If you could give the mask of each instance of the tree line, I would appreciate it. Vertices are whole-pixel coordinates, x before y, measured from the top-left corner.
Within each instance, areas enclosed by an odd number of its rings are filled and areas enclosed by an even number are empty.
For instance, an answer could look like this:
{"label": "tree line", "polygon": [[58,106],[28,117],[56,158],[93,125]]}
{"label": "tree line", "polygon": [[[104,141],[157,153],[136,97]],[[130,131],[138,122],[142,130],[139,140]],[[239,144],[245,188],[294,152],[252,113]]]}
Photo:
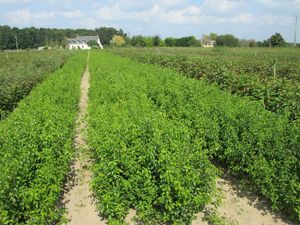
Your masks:
{"label": "tree line", "polygon": [[120,35],[126,37],[126,35],[122,29],[117,29],[109,27],[102,27],[94,29],[71,29],[41,28],[37,28],[33,27],[20,29],[15,27],[13,28],[5,25],[0,27],[0,50],[13,49],[32,49],[37,48],[43,46],[49,46],[66,47],[67,43],[67,38],[73,38],[77,36],[91,36],[98,35],[100,38],[103,45],[109,45],[111,40],[114,35]]}
{"label": "tree line", "polygon": [[231,34],[225,34],[219,35],[215,33],[211,33],[208,35],[203,35],[201,39],[197,39],[193,36],[182,37],[178,38],[168,37],[162,40],[159,35],[151,36],[146,36],[138,35],[131,37],[127,37],[120,43],[112,41],[111,44],[118,46],[123,46],[146,47],[198,47],[202,46],[206,43],[212,43],[216,46],[231,47],[284,47],[292,44],[287,43],[284,39],[280,33],[276,33],[266,40],[262,41],[256,41],[253,39],[240,39]]}
{"label": "tree line", "polygon": [[288,45],[283,38],[280,33],[276,33],[266,40],[257,42],[253,40],[240,39],[231,34],[227,34],[219,35],[215,33],[211,33],[207,35],[203,35],[200,40],[193,36],[189,36],[177,38],[169,37],[162,39],[159,35],[151,36],[136,35],[131,37],[125,33],[124,33],[122,29],[116,29],[112,27],[102,27],[94,29],[67,29],[45,28],[37,28],[33,27],[20,29],[15,27],[12,28],[8,26],[4,25],[0,27],[0,50],[15,49],[32,49],[44,46],[67,47],[67,38],[77,37],[77,35],[81,36],[98,35],[100,38],[102,44],[106,46],[123,46],[146,47],[199,47],[208,42],[213,41],[214,44],[218,46],[237,47],[279,47]]}

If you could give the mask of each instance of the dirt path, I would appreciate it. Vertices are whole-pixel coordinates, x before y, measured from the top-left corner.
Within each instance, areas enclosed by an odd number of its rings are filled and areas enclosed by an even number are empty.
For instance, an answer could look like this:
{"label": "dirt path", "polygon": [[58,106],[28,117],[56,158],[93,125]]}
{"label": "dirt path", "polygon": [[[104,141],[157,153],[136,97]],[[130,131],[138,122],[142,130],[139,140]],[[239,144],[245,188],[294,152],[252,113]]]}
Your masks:
{"label": "dirt path", "polygon": [[218,180],[218,187],[222,190],[223,196],[223,201],[221,205],[218,210],[219,214],[227,219],[227,220],[237,224],[244,225],[242,224],[253,225],[280,225],[295,224],[282,218],[281,218],[279,214],[271,212],[270,207],[265,200],[261,198],[249,191],[244,190],[241,186],[240,181],[230,176],[226,176]]}
{"label": "dirt path", "polygon": [[[216,211],[217,215],[220,219],[228,224],[251,225],[295,225],[297,224],[285,220],[277,214],[270,211],[267,203],[256,195],[249,191],[243,190],[246,188],[242,188],[240,181],[231,176],[225,175],[224,177],[217,180],[217,187],[220,191],[221,197],[221,204],[217,207]],[[192,225],[202,225],[213,224],[203,220],[205,213],[199,213],[194,221],[193,221]]]}
{"label": "dirt path", "polygon": [[72,172],[72,177],[69,182],[68,187],[69,185],[68,192],[64,195],[64,199],[63,201],[65,205],[67,210],[67,214],[68,224],[73,225],[89,225],[87,224],[96,225],[103,225],[107,223],[101,219],[98,215],[97,211],[90,187],[91,176],[92,176],[90,169],[91,161],[86,150],[88,149],[85,139],[85,132],[87,125],[84,119],[86,114],[88,103],[89,76],[88,66],[81,80],[81,96],[79,104],[79,112],[78,117],[76,123],[77,127],[76,136],[74,142],[76,150],[76,154],[75,161],[71,168]]}

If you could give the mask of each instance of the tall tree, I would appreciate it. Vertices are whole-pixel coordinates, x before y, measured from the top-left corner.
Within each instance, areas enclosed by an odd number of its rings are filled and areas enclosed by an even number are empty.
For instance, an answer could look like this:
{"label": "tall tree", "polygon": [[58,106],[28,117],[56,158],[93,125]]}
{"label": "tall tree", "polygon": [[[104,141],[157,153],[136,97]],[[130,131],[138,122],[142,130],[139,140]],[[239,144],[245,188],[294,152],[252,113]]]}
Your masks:
{"label": "tall tree", "polygon": [[174,47],[176,44],[176,39],[171,37],[168,37],[167,39],[166,37],[164,41],[166,46],[169,47]]}
{"label": "tall tree", "polygon": [[216,33],[211,32],[207,37],[211,40],[215,40],[215,42],[218,36]]}
{"label": "tall tree", "polygon": [[176,41],[176,46],[180,47],[184,47],[197,46],[199,45],[199,41],[193,36],[190,36],[186,37],[178,38]]}
{"label": "tall tree", "polygon": [[0,50],[11,49],[15,49],[15,34],[12,29],[8,26],[0,26]]}
{"label": "tall tree", "polygon": [[102,27],[98,29],[96,29],[96,31],[100,38],[102,44],[105,45],[109,45],[111,40],[112,40],[113,36],[116,35],[124,36],[122,29],[118,30],[112,27]]}
{"label": "tall tree", "polygon": [[221,35],[217,36],[216,41],[218,46],[237,47],[239,44],[239,39],[234,36],[235,35],[229,34],[224,34],[226,35]]}
{"label": "tall tree", "polygon": [[130,43],[132,46],[141,47],[146,47],[147,45],[147,43],[146,38],[141,35],[136,35],[138,36],[133,36],[131,39]]}
{"label": "tall tree", "polygon": [[159,35],[157,35],[153,37],[153,46],[158,47],[161,45],[161,39]]}
{"label": "tall tree", "polygon": [[272,47],[282,47],[286,45],[286,43],[284,39],[280,33],[276,33],[270,37],[269,40]]}

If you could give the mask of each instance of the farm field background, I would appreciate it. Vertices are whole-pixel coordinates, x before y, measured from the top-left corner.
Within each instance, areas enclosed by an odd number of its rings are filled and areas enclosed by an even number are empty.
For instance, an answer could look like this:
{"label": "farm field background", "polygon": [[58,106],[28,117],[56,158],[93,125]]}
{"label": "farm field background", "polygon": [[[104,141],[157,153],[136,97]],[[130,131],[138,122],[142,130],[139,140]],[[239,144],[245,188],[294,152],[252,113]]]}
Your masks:
{"label": "farm field background", "polygon": [[16,107],[18,102],[27,95],[29,94],[33,87],[44,80],[50,73],[62,67],[67,60],[70,55],[70,51],[22,51],[20,52],[0,52],[0,120],[6,117]]}
{"label": "farm field background", "polygon": [[[95,188],[103,186],[111,190],[109,183],[102,183],[105,177],[102,170],[110,168],[104,161],[114,162],[115,178],[110,182],[122,182],[123,177],[127,181],[127,167],[121,157],[126,157],[127,151],[136,153],[136,146],[144,146],[150,158],[146,158],[146,153],[138,155],[149,160],[148,167],[153,163],[159,167],[148,169],[154,183],[153,192],[158,195],[152,204],[164,204],[160,208],[165,212],[171,210],[170,215],[187,215],[184,211],[180,211],[175,205],[188,206],[189,201],[185,202],[187,195],[180,197],[185,187],[190,194],[194,185],[188,184],[189,173],[194,174],[197,170],[192,166],[200,166],[192,161],[198,157],[192,155],[202,154],[218,161],[236,174],[247,177],[261,193],[271,200],[274,209],[280,209],[291,215],[298,215],[300,190],[299,181],[299,121],[290,122],[289,118],[266,111],[262,105],[247,98],[240,98],[224,92],[210,85],[180,76],[172,70],[159,68],[155,66],[136,64],[127,59],[120,59],[105,55],[95,65],[91,65],[91,74],[99,74],[103,74],[98,84],[91,87],[91,112],[100,112],[95,122],[92,115],[90,124],[93,129],[91,146],[95,149],[96,157],[96,162],[100,162],[98,169],[100,178]],[[165,130],[156,127],[155,122],[160,120],[163,125],[165,120],[175,124]],[[112,199],[101,187],[100,199]],[[131,172],[136,175],[141,169],[129,166]],[[162,115],[154,119],[148,115],[152,110],[156,111],[155,115]],[[172,222],[183,222],[178,218],[165,216]],[[125,182],[117,185],[122,191],[127,190]],[[183,152],[187,153],[185,157],[192,156],[183,164]],[[109,145],[101,147],[101,142],[104,138]],[[117,132],[115,136],[110,137],[106,132],[111,129],[110,133]],[[130,127],[130,119],[134,120],[134,128]],[[164,183],[168,183],[168,188],[161,190]],[[119,216],[112,209],[110,216]],[[164,162],[162,156],[173,160]],[[93,67],[98,68],[99,73],[93,72]],[[185,130],[185,133],[180,135],[175,133]],[[156,131],[161,135],[156,140]],[[169,175],[154,175],[161,172]],[[94,86],[98,87],[97,92],[93,91]],[[194,184],[197,191],[199,184]],[[106,79],[110,79],[108,83],[104,83]],[[130,114],[129,120],[124,119]],[[98,133],[101,128],[106,130]],[[98,97],[92,97],[96,92]],[[166,140],[161,143],[157,140]],[[173,173],[167,169],[172,168]],[[210,172],[211,179],[214,174]],[[118,152],[116,156],[112,152]],[[117,115],[112,114],[115,110]],[[143,120],[148,122],[137,122]],[[173,137],[172,140],[165,139]],[[121,191],[120,196],[124,196]],[[106,210],[108,206],[103,206]],[[135,161],[139,161],[139,157]]]}
{"label": "farm field background", "polygon": [[[43,80],[18,106],[8,117],[0,122],[0,223],[35,224],[57,223],[63,219],[63,208],[59,205],[64,186],[74,155],[73,141],[76,128],[75,123],[80,93],[80,78],[86,67],[91,71],[87,125],[87,140],[93,160],[92,187],[100,214],[106,218],[109,224],[122,224],[129,210],[136,209],[137,221],[143,224],[190,224],[195,214],[211,202],[216,189],[215,184],[220,172],[217,167],[224,168],[240,178],[248,181],[254,189],[270,201],[273,210],[278,210],[297,222],[300,218],[300,141],[299,101],[299,53],[293,50],[256,52],[248,49],[224,49],[208,50],[160,48],[150,50],[140,48],[136,49],[110,49],[115,53],[129,57],[141,63],[106,52],[92,51],[87,65],[85,51],[74,52],[62,68],[53,73],[45,73]],[[196,80],[185,78],[182,74],[200,79]],[[63,52],[58,62],[68,56]],[[149,64],[158,64],[172,69]],[[39,54],[52,54],[46,51]]]}

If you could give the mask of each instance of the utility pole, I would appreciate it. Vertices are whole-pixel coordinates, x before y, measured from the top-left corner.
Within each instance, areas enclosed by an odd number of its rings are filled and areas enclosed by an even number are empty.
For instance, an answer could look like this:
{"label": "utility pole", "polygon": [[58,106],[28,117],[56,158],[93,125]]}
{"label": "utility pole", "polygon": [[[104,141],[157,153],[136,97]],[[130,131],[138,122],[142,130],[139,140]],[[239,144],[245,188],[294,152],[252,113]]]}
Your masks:
{"label": "utility pole", "polygon": [[298,20],[299,16],[295,16],[295,23],[294,38],[294,47],[296,47],[297,41],[297,32]]}
{"label": "utility pole", "polygon": [[16,47],[17,52],[18,50],[18,40],[17,35],[15,35]]}
{"label": "utility pole", "polygon": [[46,45],[48,48],[48,36],[46,34]]}

